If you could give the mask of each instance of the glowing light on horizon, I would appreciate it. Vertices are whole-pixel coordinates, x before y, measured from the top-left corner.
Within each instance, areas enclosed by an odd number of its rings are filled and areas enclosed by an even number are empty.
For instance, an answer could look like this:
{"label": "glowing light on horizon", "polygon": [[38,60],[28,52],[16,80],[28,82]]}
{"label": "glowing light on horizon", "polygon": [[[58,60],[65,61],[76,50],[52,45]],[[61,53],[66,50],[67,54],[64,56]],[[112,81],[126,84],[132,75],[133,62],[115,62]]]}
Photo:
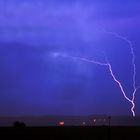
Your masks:
{"label": "glowing light on horizon", "polygon": [[93,119],[94,124],[96,121],[96,119]]}
{"label": "glowing light on horizon", "polygon": [[86,125],[86,122],[81,123],[84,125]]}
{"label": "glowing light on horizon", "polygon": [[64,121],[60,121],[59,124],[60,125],[62,126],[66,123]]}

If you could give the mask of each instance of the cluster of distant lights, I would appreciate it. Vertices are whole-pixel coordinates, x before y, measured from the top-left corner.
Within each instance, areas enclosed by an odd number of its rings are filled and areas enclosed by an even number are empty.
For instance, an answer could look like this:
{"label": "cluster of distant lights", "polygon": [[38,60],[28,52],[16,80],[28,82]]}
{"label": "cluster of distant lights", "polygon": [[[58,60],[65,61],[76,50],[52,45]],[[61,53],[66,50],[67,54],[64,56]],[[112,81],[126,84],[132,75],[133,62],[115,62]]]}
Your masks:
{"label": "cluster of distant lights", "polygon": [[[95,124],[101,122],[103,123],[106,122],[106,119],[100,119],[96,120],[98,119],[93,119],[92,124]],[[88,123],[84,122],[81,124],[85,125]]]}
{"label": "cluster of distant lights", "polygon": [[[94,125],[101,122],[104,123],[108,121],[105,119],[100,119],[96,120],[98,119],[94,119],[91,121],[92,125]],[[64,121],[59,121],[58,124],[59,126],[63,126],[67,123]],[[81,125],[83,125],[83,126],[88,124],[88,122],[87,121],[83,121],[82,123],[81,121]]]}

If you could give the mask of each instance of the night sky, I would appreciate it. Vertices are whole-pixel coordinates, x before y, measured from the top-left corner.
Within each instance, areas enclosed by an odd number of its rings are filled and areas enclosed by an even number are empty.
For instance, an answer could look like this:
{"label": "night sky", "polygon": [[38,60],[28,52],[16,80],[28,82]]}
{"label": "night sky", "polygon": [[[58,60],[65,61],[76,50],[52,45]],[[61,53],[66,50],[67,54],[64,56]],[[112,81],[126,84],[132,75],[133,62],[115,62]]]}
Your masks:
{"label": "night sky", "polygon": [[[108,0],[104,1],[98,0],[0,0],[0,116],[39,115],[90,115],[95,114],[118,115],[127,115],[132,116],[130,109],[132,104],[126,100],[125,100],[119,87],[113,80],[107,67],[92,63],[89,63],[78,59],[74,59],[70,56],[78,57],[105,63],[106,57],[111,64],[114,74],[122,84],[127,96],[132,99],[133,85],[132,80],[133,76],[132,57],[130,50],[129,44],[123,40],[107,32],[115,32],[130,40],[132,42],[135,54],[136,73],[136,86],[140,86],[140,58],[139,54],[140,50],[140,0]],[[135,109],[136,115],[140,115],[140,90],[137,90],[135,98]]]}

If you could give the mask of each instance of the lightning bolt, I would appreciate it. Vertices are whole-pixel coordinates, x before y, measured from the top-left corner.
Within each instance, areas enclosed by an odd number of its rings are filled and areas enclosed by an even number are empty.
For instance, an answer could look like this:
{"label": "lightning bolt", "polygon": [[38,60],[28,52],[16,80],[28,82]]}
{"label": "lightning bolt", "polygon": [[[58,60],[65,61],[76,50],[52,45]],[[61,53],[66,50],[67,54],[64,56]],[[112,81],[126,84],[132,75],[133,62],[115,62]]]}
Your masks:
{"label": "lightning bolt", "polygon": [[127,100],[132,104],[131,111],[133,115],[134,118],[135,116],[135,110],[134,112],[135,104],[135,95],[138,89],[139,89],[139,85],[137,88],[136,83],[136,68],[135,59],[135,55],[133,45],[131,41],[125,37],[118,34],[119,33],[113,32],[103,31],[106,33],[114,36],[115,37],[124,41],[127,43],[130,49],[131,54],[132,58],[132,62],[133,72],[133,79],[132,77],[133,82],[133,86],[132,99],[131,99],[127,97],[125,92],[123,92],[125,90],[120,90],[122,91],[126,100]]}
{"label": "lightning bolt", "polygon": [[122,84],[116,77],[113,71],[111,63],[106,59],[108,58],[105,58],[106,62],[105,63],[97,61],[94,61],[92,58],[92,60],[87,58],[81,57],[79,57],[68,55],[65,53],[54,53],[53,56],[56,57],[60,56],[63,57],[68,57],[72,59],[77,60],[84,61],[84,62],[96,64],[102,66],[106,66],[108,69],[112,78],[116,84],[117,84],[120,89],[122,93],[124,98],[132,105],[131,110],[133,117],[137,116],[136,115],[134,110],[135,108],[135,95],[139,87],[136,87],[136,69],[135,58],[134,49],[131,41],[127,39],[127,38],[120,35],[115,32],[106,32],[105,30],[105,33],[112,35],[126,42],[129,46],[131,52],[132,58],[133,74],[133,88],[132,99],[128,97],[124,89]]}

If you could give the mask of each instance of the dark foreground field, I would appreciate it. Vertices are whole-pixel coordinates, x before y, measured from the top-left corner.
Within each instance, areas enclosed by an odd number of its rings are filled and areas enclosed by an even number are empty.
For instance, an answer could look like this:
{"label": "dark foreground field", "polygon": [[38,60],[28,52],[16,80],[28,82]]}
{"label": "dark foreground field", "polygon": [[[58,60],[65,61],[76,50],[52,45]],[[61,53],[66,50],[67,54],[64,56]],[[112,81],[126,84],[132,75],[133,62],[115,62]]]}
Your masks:
{"label": "dark foreground field", "polygon": [[84,140],[90,139],[95,140],[105,140],[109,139],[114,140],[140,140],[140,127],[136,126],[138,127],[112,127],[110,128],[106,126],[103,127],[27,127],[23,128],[5,127],[0,128],[0,140],[4,140],[8,138],[9,140],[20,139],[18,140],[23,139],[29,140],[27,139],[34,140],[55,140],[53,139],[59,140],[57,139],[64,140],[75,140],[79,139]]}

